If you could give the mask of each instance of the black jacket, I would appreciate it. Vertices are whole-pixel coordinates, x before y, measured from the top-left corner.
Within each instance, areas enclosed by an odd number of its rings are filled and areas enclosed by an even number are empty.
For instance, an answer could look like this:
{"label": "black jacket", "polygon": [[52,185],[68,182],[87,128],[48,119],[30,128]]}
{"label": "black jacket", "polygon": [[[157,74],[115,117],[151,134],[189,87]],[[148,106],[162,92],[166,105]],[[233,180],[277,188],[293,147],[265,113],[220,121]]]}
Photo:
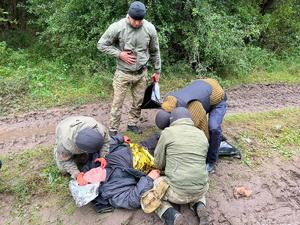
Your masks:
{"label": "black jacket", "polygon": [[109,204],[115,208],[120,208],[133,209],[140,208],[140,199],[143,193],[149,190],[153,187],[153,181],[150,177],[143,173],[134,169],[133,168],[133,162],[132,153],[129,146],[124,143],[122,135],[119,134],[111,138],[110,145],[110,151],[106,158],[108,164],[107,167],[107,174],[106,181],[102,183],[99,189],[99,195],[97,199],[96,198],[94,203],[101,202],[101,204],[109,202]]}

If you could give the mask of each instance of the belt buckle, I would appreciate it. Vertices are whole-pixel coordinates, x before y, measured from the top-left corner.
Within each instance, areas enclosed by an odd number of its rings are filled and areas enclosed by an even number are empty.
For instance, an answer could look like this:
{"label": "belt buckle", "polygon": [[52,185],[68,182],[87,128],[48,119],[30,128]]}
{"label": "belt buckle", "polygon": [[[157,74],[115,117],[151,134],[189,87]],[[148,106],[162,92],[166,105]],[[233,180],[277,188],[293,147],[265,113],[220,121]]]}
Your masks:
{"label": "belt buckle", "polygon": [[142,74],[145,70],[147,67],[143,66],[138,70],[137,71],[136,70],[137,74]]}
{"label": "belt buckle", "polygon": [[134,71],[134,75],[138,75],[141,74],[140,70],[136,70],[138,71]]}

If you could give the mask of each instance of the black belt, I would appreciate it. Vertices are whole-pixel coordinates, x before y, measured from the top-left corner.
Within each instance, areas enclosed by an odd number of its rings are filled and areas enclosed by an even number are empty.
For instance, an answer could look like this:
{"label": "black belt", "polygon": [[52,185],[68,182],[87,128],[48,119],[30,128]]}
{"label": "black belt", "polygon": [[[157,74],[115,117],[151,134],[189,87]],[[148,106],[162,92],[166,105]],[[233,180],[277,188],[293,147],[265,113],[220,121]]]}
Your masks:
{"label": "black belt", "polygon": [[135,71],[122,71],[122,72],[133,75],[140,75],[148,68],[146,66],[142,66],[139,70]]}

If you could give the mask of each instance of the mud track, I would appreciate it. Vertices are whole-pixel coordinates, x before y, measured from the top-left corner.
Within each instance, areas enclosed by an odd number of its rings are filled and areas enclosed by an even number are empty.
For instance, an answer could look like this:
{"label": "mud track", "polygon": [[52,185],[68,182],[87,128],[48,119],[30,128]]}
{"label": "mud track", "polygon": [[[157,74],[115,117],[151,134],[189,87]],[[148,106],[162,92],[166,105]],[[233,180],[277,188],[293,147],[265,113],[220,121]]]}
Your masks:
{"label": "mud track", "polygon": [[[207,196],[208,207],[212,224],[230,225],[251,224],[258,225],[263,224],[267,225],[276,224],[300,224],[300,196],[299,192],[300,182],[300,157],[296,158],[287,162],[281,161],[275,158],[269,159],[263,159],[260,167],[254,170],[234,161],[219,160],[216,173],[210,176],[210,190]],[[73,115],[82,115],[91,116],[108,126],[110,106],[106,101],[102,103],[86,105],[76,108],[56,108],[48,110],[0,118],[0,151],[1,155],[18,152],[28,148],[34,148],[39,146],[52,145],[54,141],[55,126],[64,118]],[[228,113],[264,111],[290,107],[300,108],[300,85],[275,84],[277,85],[244,85],[227,91],[228,101]],[[42,215],[41,224],[54,224],[61,220],[66,224],[97,224],[110,225],[118,224],[140,225],[163,224],[155,214],[144,214],[141,210],[134,211],[124,210],[116,210],[112,213],[98,215],[90,204],[76,210],[74,214],[62,216],[60,207],[39,206]],[[241,185],[253,190],[251,198],[234,199],[233,194],[233,188]],[[152,127],[156,110],[144,110],[141,123],[142,128]],[[188,218],[188,224],[198,224],[197,219],[185,205],[182,210],[184,217]],[[121,131],[126,129],[126,113],[129,109],[129,104],[124,104]],[[11,200],[8,195],[3,201],[7,206]],[[4,212],[2,219],[9,219]],[[4,211],[9,212],[9,208]]]}
{"label": "mud track", "polygon": [[[95,117],[99,121],[101,121],[104,125],[108,125],[110,108],[110,103],[106,102],[101,102],[103,103],[84,105],[76,108],[72,107],[66,108],[56,108],[44,111],[36,111],[21,115],[14,115],[0,118],[0,150],[1,154],[5,154],[20,151],[24,149],[40,146],[50,145],[54,143],[55,128],[58,122],[67,117],[73,115],[82,115]],[[228,113],[263,111],[288,107],[300,107],[300,85],[273,84],[275,85],[243,85],[233,89],[227,90],[228,102]],[[142,115],[141,128],[153,127],[156,110],[143,110]],[[126,129],[126,116],[129,109],[129,104],[125,104],[123,111],[121,131]]]}

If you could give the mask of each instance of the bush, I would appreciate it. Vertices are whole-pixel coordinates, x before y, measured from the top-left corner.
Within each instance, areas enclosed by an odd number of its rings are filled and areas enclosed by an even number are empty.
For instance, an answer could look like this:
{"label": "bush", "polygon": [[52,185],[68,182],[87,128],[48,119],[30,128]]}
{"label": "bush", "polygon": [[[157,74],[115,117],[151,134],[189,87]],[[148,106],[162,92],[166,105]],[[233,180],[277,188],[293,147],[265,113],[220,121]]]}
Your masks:
{"label": "bush", "polygon": [[19,97],[26,95],[29,89],[29,83],[27,78],[23,77],[19,76],[21,77],[14,77],[2,78],[0,81],[0,94],[1,100],[6,100],[4,101],[13,100]]}
{"label": "bush", "polygon": [[263,19],[266,27],[261,36],[261,45],[277,53],[281,54],[287,52],[298,52],[298,57],[300,53],[299,49],[300,43],[300,2],[297,0],[282,0],[278,1],[275,1],[271,8],[269,9]]}
{"label": "bush", "polygon": [[[287,50],[299,45],[299,4],[296,0],[280,1],[274,1],[271,9],[266,10],[264,4],[257,0],[251,1],[246,4],[242,0],[228,1],[205,0],[179,1],[168,0],[164,1],[146,0],[147,12],[146,19],[152,22],[157,28],[159,36],[163,66],[175,64],[179,61],[183,62],[200,74],[206,74],[210,72],[225,75],[225,73],[246,74],[261,63],[253,57],[262,54],[259,58],[266,58],[271,55],[263,49],[266,47],[272,50]],[[38,0],[29,0],[29,11],[38,17],[36,22],[43,30],[40,37],[45,47],[49,49],[53,57],[60,59],[76,71],[85,71],[89,73],[106,70],[113,70],[115,60],[99,52],[96,48],[97,41],[111,23],[124,17],[129,5],[128,1],[115,0],[113,4],[103,0],[69,0],[65,1],[57,0],[52,1]]]}

